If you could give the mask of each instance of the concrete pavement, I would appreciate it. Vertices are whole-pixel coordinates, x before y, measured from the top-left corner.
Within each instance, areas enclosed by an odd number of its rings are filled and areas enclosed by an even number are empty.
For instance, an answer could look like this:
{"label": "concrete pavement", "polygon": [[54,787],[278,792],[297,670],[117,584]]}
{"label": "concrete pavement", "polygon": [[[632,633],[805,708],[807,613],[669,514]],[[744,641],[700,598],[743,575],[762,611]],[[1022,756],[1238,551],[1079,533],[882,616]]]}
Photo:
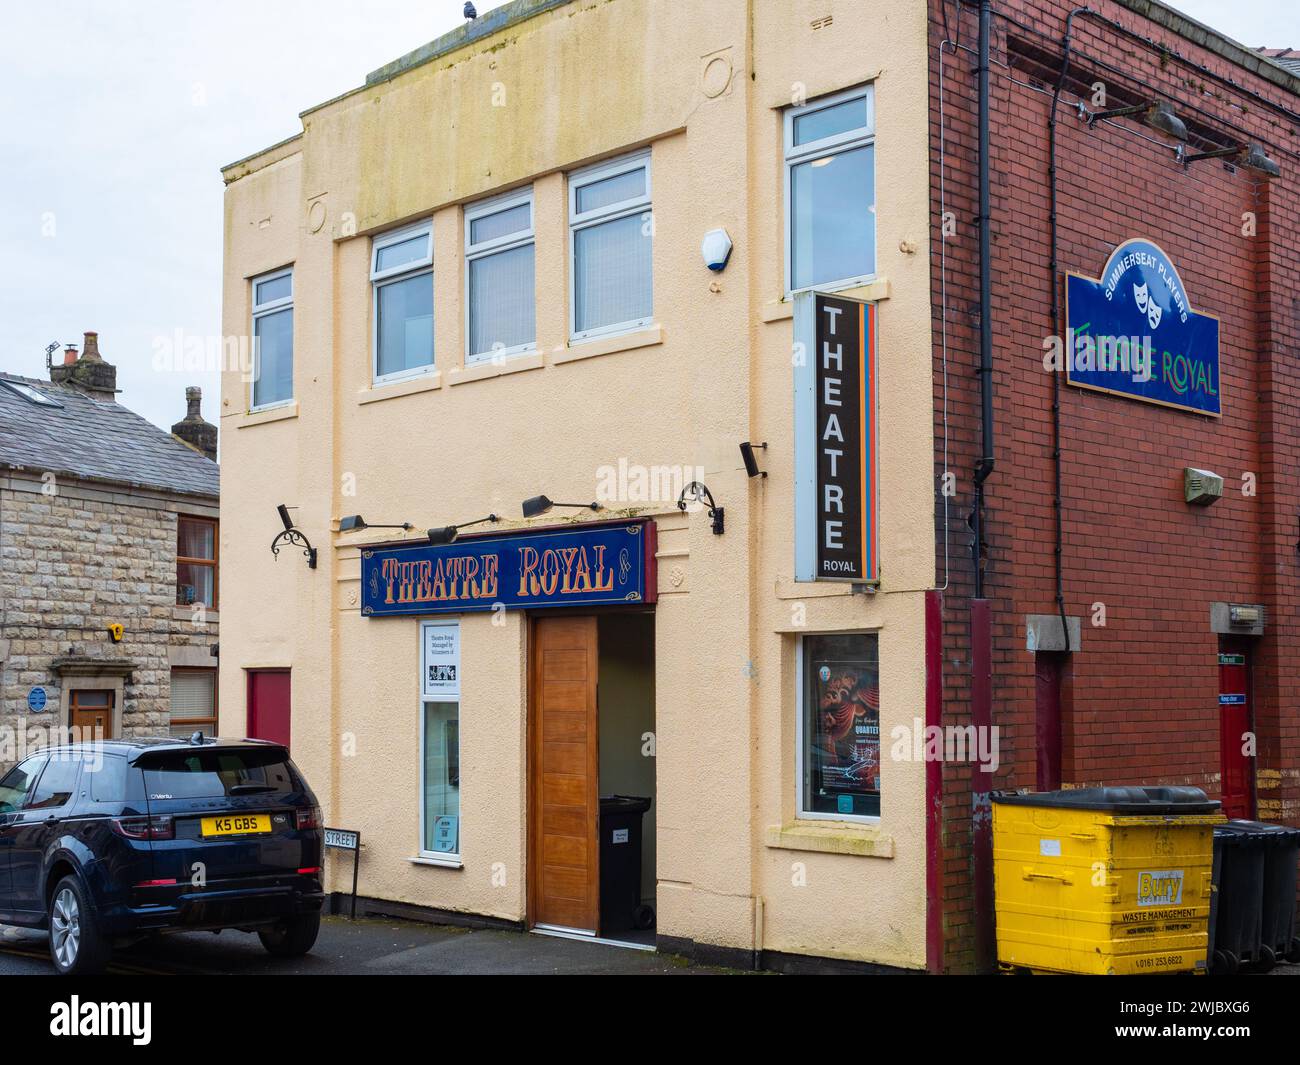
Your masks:
{"label": "concrete pavement", "polygon": [[[233,931],[180,934],[142,943],[115,954],[112,971],[119,974],[223,974],[227,975],[434,974],[541,974],[722,974],[731,970],[691,964],[676,956],[513,931],[463,929],[390,919],[364,918],[353,921],[343,917],[324,917],[321,933],[312,953],[301,959],[275,959],[265,952],[255,935]],[[52,974],[45,933],[3,926],[0,930],[0,973]]]}

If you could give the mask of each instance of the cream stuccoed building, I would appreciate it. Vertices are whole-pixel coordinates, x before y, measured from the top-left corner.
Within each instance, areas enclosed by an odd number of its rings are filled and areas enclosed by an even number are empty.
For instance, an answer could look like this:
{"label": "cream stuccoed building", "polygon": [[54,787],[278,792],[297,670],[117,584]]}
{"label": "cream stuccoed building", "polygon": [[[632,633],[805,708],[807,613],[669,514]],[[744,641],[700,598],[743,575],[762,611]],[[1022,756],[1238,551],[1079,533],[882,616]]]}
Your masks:
{"label": "cream stuccoed building", "polygon": [[[516,0],[372,73],[362,87],[303,112],[301,134],[225,167],[224,333],[253,339],[254,363],[223,373],[220,577],[224,623],[219,702],[222,732],[284,739],[323,802],[329,825],[361,832],[360,893],[369,910],[627,941],[735,964],[789,965],[804,957],[914,969],[926,966],[925,764],[880,755],[924,708],[925,590],[935,587],[926,10],[912,0],[852,4],[630,0]],[[874,464],[860,457],[879,580],[796,580],[797,372],[810,356],[796,324],[798,293],[815,288],[871,309],[855,336],[876,380]],[[330,890],[351,891],[349,859],[329,867]]]}

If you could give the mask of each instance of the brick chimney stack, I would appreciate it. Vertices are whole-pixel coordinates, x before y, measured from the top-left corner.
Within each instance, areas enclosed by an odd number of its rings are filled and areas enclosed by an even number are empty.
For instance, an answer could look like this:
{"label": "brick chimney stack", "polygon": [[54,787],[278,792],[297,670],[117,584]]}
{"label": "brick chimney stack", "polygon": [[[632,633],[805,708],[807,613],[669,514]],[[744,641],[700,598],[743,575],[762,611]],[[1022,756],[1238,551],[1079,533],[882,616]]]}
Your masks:
{"label": "brick chimney stack", "polygon": [[173,425],[171,431],[174,436],[203,454],[209,459],[216,462],[218,431],[216,426],[204,420],[201,413],[201,388],[194,386],[186,387],[187,414],[183,420]]}
{"label": "brick chimney stack", "polygon": [[51,379],[54,383],[74,386],[98,399],[116,401],[116,367],[101,358],[98,348],[97,332],[85,332],[82,352],[79,358],[71,358],[75,353],[75,347],[69,346],[65,351],[65,364],[51,367]]}

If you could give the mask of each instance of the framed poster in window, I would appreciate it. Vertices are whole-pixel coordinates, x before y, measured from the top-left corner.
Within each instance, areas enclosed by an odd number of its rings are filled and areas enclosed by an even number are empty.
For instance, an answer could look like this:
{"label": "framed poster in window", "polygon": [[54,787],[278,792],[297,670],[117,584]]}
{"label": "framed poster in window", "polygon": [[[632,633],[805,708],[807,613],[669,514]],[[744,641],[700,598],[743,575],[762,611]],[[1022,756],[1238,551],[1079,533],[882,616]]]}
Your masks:
{"label": "framed poster in window", "polygon": [[879,816],[881,783],[879,672],[877,638],[874,634],[847,633],[806,636],[801,647],[800,782],[799,811],[802,816],[839,818]]}

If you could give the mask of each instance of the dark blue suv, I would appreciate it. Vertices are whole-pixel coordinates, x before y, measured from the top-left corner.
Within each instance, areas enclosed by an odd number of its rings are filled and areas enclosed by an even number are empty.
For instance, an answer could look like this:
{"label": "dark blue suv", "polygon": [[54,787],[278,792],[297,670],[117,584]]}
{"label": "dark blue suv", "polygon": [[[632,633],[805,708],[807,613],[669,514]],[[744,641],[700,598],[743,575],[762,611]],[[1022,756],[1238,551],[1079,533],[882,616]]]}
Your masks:
{"label": "dark blue suv", "polygon": [[21,762],[0,780],[0,922],[49,929],[51,956],[60,973],[89,973],[104,968],[113,949],[156,934],[199,929],[256,931],[268,952],[293,957],[309,952],[318,934],[323,897],[321,813],[314,794],[281,745],[261,741],[209,739],[197,733],[189,739],[107,741],[47,748]]}

